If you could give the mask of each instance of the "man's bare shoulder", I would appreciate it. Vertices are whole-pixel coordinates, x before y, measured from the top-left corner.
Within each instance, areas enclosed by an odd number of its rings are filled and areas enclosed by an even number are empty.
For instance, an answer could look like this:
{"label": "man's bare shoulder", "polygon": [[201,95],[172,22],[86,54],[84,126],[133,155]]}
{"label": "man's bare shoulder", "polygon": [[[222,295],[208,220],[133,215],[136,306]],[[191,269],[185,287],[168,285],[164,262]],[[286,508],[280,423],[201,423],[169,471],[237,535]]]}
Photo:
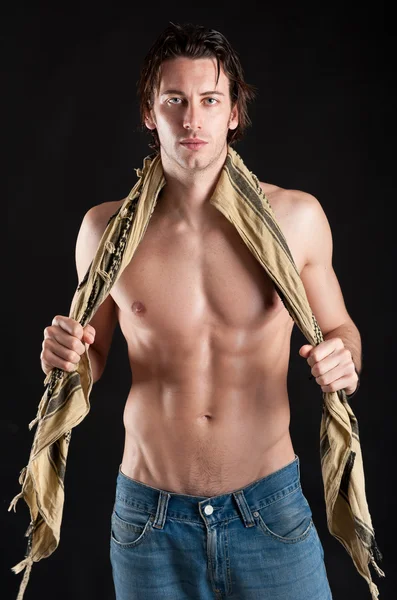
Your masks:
{"label": "man's bare shoulder", "polygon": [[90,229],[92,233],[96,233],[100,235],[103,233],[111,216],[117,212],[125,200],[125,198],[121,199],[122,200],[104,202],[93,206],[88,210],[84,216],[85,225]]}
{"label": "man's bare shoulder", "polygon": [[275,185],[264,182],[259,182],[263,191],[269,202],[274,201],[282,201],[286,202],[289,201],[296,204],[305,204],[309,205],[319,203],[316,197],[310,193],[301,190],[284,188],[280,186]]}
{"label": "man's bare shoulder", "polygon": [[296,256],[299,264],[305,265],[317,261],[322,257],[329,257],[323,259],[324,263],[328,260],[332,253],[332,234],[329,222],[321,203],[313,194],[295,189],[287,189],[261,182],[259,182],[273,210],[277,220]]}
{"label": "man's bare shoulder", "polygon": [[301,190],[293,189],[287,189],[276,185],[263,182],[259,182],[264,193],[274,211],[277,218],[288,218],[293,216],[296,224],[297,217],[301,217],[305,222],[310,217],[320,216],[322,212],[321,204],[313,194]]}
{"label": "man's bare shoulder", "polygon": [[81,222],[80,228],[77,236],[76,247],[76,257],[79,276],[84,273],[93,257],[110,218],[120,207],[124,201],[124,200],[106,202],[92,206],[85,214]]}

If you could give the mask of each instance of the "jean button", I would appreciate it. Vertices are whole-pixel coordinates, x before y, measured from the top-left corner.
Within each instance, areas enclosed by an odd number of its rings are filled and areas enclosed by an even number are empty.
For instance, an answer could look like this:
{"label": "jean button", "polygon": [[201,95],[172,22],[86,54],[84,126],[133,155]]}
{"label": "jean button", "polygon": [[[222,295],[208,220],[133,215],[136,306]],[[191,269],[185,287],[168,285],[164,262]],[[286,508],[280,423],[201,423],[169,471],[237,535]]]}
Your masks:
{"label": "jean button", "polygon": [[214,509],[213,508],[211,505],[206,505],[204,509],[205,514],[209,515],[212,514]]}
{"label": "jean button", "polygon": [[253,516],[258,517],[259,516],[259,512],[258,511],[254,511],[256,512],[253,512]]}

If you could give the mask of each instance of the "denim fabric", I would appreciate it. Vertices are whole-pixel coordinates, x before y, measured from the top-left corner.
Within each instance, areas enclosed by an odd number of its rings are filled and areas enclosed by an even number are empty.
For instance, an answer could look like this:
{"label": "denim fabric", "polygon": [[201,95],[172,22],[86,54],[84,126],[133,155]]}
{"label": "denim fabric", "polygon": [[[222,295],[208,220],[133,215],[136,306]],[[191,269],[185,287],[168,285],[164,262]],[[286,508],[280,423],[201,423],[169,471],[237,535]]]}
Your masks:
{"label": "denim fabric", "polygon": [[219,600],[225,598],[232,600],[332,600],[324,562],[323,548],[313,521],[311,509],[301,489],[299,458],[295,453],[295,460],[280,469],[236,491],[211,497],[186,495],[164,491],[139,482],[124,475],[119,468],[110,531],[110,557],[117,600]]}

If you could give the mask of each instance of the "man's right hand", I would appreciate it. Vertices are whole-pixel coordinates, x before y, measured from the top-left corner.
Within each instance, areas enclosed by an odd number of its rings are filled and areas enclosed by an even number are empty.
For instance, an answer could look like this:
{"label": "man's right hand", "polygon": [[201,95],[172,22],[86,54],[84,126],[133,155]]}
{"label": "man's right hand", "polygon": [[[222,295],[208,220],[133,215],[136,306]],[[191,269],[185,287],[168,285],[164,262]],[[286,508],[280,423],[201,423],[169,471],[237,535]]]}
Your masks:
{"label": "man's right hand", "polygon": [[63,371],[72,372],[76,370],[76,366],[80,360],[81,356],[86,350],[84,343],[93,344],[95,337],[95,328],[88,324],[83,329],[82,325],[72,318],[66,316],[56,315],[52,321],[52,325],[45,328],[41,354],[40,356],[42,369],[46,375],[55,367],[61,368]]}

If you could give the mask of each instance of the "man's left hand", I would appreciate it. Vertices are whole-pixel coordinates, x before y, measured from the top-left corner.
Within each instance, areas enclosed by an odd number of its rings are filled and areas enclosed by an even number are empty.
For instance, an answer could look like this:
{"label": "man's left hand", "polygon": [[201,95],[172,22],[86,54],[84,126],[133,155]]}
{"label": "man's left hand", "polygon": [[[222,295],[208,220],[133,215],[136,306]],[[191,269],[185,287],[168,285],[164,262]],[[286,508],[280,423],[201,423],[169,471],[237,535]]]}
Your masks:
{"label": "man's left hand", "polygon": [[323,392],[332,392],[344,389],[347,395],[351,394],[356,390],[358,379],[351,353],[345,346],[341,338],[335,337],[324,341],[315,346],[308,344],[303,345],[299,351],[300,356],[304,357],[311,368],[311,373]]}

